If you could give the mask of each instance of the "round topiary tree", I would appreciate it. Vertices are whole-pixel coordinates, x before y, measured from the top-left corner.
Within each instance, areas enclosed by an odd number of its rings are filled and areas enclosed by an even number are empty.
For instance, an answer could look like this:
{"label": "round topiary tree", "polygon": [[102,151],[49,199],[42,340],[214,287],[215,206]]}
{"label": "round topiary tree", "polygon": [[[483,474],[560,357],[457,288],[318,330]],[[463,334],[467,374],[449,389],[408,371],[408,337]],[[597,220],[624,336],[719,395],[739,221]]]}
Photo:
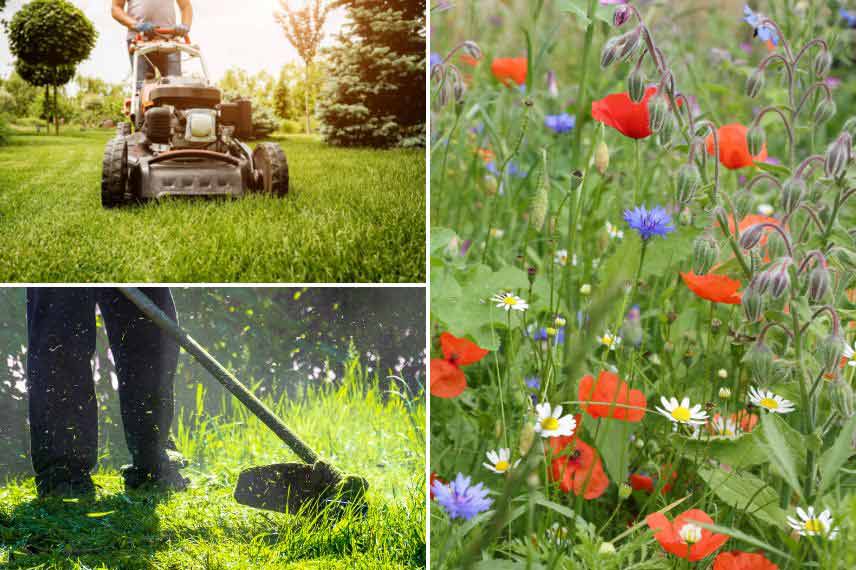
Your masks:
{"label": "round topiary tree", "polygon": [[43,86],[48,90],[53,85],[54,116],[57,135],[59,131],[59,119],[56,111],[57,89],[73,78],[76,66],[88,57],[94,47],[97,37],[95,27],[82,11],[66,0],[33,0],[21,8],[12,18],[7,28],[11,53],[17,58],[16,67],[22,78],[34,85]]}

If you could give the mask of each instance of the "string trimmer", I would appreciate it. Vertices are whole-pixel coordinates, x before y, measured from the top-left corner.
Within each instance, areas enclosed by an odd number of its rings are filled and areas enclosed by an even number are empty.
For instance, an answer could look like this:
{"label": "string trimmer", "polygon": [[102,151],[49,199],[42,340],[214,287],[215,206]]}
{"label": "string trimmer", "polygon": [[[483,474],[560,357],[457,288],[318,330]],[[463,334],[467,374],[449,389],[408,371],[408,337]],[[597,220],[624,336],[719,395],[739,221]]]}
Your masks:
{"label": "string trimmer", "polygon": [[359,513],[365,510],[364,495],[369,486],[365,478],[351,474],[345,474],[329,463],[322,461],[317,453],[302,440],[276,415],[175,322],[137,288],[119,287],[120,291],[151,320],[171,337],[213,375],[216,380],[230,392],[286,444],[305,463],[284,463],[246,468],[240,474],[233,494],[237,502],[251,507],[282,512],[317,512],[328,508],[339,514],[351,504]]}

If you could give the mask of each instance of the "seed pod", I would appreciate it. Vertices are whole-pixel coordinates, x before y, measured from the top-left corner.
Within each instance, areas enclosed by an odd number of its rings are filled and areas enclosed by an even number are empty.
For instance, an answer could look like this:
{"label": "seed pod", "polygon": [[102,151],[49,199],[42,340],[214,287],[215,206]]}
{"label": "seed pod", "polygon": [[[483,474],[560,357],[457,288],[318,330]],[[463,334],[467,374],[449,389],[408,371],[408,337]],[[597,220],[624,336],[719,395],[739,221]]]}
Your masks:
{"label": "seed pod", "polygon": [[628,92],[631,100],[638,103],[644,98],[645,92],[645,78],[643,73],[641,67],[637,67],[632,70],[627,79],[628,87]]}
{"label": "seed pod", "polygon": [[617,56],[621,61],[625,60],[632,55],[639,45],[641,37],[641,29],[638,27],[628,32],[622,36],[622,42],[619,47]]}
{"label": "seed pod", "polygon": [[525,422],[522,428],[519,440],[518,449],[521,456],[525,457],[528,453],[534,441],[535,435],[534,427],[530,422]]}
{"label": "seed pod", "polygon": [[613,25],[616,27],[620,27],[630,19],[631,13],[630,9],[627,5],[622,5],[617,7],[614,13],[613,18]]}
{"label": "seed pod", "polygon": [[689,204],[693,199],[702,181],[700,172],[697,166],[693,163],[685,163],[679,169],[677,175],[677,194],[678,202],[683,205]]}
{"label": "seed pod", "polygon": [[619,36],[608,39],[604,46],[601,56],[601,63],[600,61],[601,68],[606,68],[612,64],[616,59],[618,54],[619,44],[623,36]]}
{"label": "seed pod", "polygon": [[750,322],[757,322],[761,317],[764,307],[764,301],[761,295],[751,287],[744,292],[741,303],[746,317]]}
{"label": "seed pod", "polygon": [[828,50],[823,49],[816,57],[813,63],[813,69],[815,74],[818,79],[824,78],[830,71],[832,64],[832,57]]}
{"label": "seed pod", "polygon": [[700,236],[694,241],[693,258],[693,272],[698,275],[705,275],[715,263],[719,253],[718,243],[709,236]]}
{"label": "seed pod", "polygon": [[747,134],[747,141],[750,154],[754,156],[761,154],[766,141],[765,131],[760,124],[755,124],[749,130]]}
{"label": "seed pod", "polygon": [[746,88],[746,92],[749,97],[752,98],[756,97],[760,91],[765,87],[765,72],[761,69],[756,69],[747,77]]}
{"label": "seed pod", "polygon": [[840,135],[828,148],[825,155],[824,167],[826,176],[833,178],[839,179],[845,174],[847,166],[852,157],[852,139],[850,134],[845,132]]}
{"label": "seed pod", "polygon": [[774,354],[770,348],[762,342],[755,342],[747,351],[742,360],[747,366],[750,372],[759,384],[766,385],[771,378],[774,366]]}
{"label": "seed pod", "polygon": [[770,294],[773,299],[780,299],[789,288],[791,283],[791,281],[787,264],[782,264],[780,269],[773,272],[770,284]]}
{"label": "seed pod", "polygon": [[607,143],[602,139],[597,145],[595,151],[595,167],[602,176],[605,173],[609,165],[610,157],[609,149]]}
{"label": "seed pod", "polygon": [[841,417],[846,419],[852,417],[856,411],[854,411],[854,393],[852,388],[848,382],[841,378],[831,381],[829,394],[831,402],[834,409]]}
{"label": "seed pod", "polygon": [[753,224],[742,233],[740,237],[739,244],[742,249],[750,250],[758,244],[764,232],[765,226],[762,224]]}
{"label": "seed pod", "polygon": [[828,269],[819,263],[812,269],[809,275],[808,282],[808,292],[810,301],[817,304],[825,295],[828,291],[830,286],[830,277]]}
{"label": "seed pod", "polygon": [[827,121],[834,116],[837,110],[837,107],[834,101],[830,98],[823,98],[818,104],[815,110],[814,117],[815,122],[819,124]]}
{"label": "seed pod", "polygon": [[792,214],[799,206],[802,201],[806,191],[806,183],[800,176],[795,176],[786,180],[782,186],[781,195],[781,201],[782,209],[788,214]]}
{"label": "seed pod", "polygon": [[657,132],[662,128],[669,111],[668,104],[663,96],[655,96],[650,99],[648,104],[649,116],[649,124],[651,131]]}
{"label": "seed pod", "polygon": [[832,333],[817,343],[817,358],[822,368],[824,373],[831,373],[839,368],[841,359],[845,348],[845,341],[840,335]]}
{"label": "seed pod", "polygon": [[756,274],[752,279],[749,286],[762,295],[768,290],[772,277],[770,271],[763,271]]}

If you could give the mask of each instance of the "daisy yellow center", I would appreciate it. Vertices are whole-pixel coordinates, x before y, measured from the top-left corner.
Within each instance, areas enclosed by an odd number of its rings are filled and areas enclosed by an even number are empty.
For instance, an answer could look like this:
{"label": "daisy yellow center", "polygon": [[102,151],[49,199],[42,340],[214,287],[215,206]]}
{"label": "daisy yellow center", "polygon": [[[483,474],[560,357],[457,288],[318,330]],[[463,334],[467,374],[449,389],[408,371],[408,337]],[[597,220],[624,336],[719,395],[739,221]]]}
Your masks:
{"label": "daisy yellow center", "polygon": [[676,421],[681,422],[685,422],[689,421],[691,417],[691,413],[689,409],[683,406],[679,406],[671,411],[671,415]]}
{"label": "daisy yellow center", "polygon": [[496,471],[503,472],[507,471],[510,466],[509,462],[504,460],[501,460],[496,463],[494,467]]}
{"label": "daisy yellow center", "polygon": [[517,304],[516,298],[512,297],[506,297],[503,302],[507,305],[512,306]]}
{"label": "daisy yellow center", "polygon": [[542,429],[549,431],[553,431],[559,428],[559,422],[557,418],[552,417],[548,417],[541,421],[541,425]]}
{"label": "daisy yellow center", "polygon": [[812,518],[804,522],[804,527],[807,532],[820,533],[823,531],[823,526],[820,520],[816,518]]}
{"label": "daisy yellow center", "polygon": [[775,399],[771,398],[762,398],[759,403],[762,407],[769,409],[779,409],[779,403]]}
{"label": "daisy yellow center", "polygon": [[609,336],[604,336],[602,339],[602,343],[605,345],[610,346],[612,345],[614,341],[613,337]]}

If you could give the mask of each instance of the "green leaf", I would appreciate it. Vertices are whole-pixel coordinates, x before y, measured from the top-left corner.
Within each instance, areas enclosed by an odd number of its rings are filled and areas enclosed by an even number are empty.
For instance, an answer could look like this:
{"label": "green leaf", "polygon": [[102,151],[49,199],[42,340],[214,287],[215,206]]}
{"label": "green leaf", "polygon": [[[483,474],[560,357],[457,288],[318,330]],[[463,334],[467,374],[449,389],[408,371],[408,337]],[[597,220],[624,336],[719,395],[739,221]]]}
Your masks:
{"label": "green leaf", "polygon": [[712,524],[697,522],[698,525],[713,532],[730,536],[751,545],[761,549],[761,550],[769,553],[773,553],[789,561],[792,560],[790,556],[784,552],[755,537],[733,528]]}
{"label": "green leaf", "polygon": [[88,514],[85,515],[90,518],[102,518],[107,516],[117,511],[113,510],[111,510],[111,511],[86,513]]}
{"label": "green leaf", "polygon": [[665,239],[655,239],[649,244],[641,276],[658,276],[672,274],[678,269],[689,270],[689,264],[685,263],[691,256],[693,252],[693,242],[702,230],[690,227],[680,227],[677,232],[671,234]]}
{"label": "green leaf", "polygon": [[525,570],[529,569],[536,570],[540,570],[544,567],[536,562],[529,566],[526,561],[515,561],[504,559],[485,559],[476,563],[471,567],[477,570]]}
{"label": "green leaf", "polygon": [[758,440],[759,445],[765,452],[770,461],[772,467],[788,484],[793,490],[802,496],[802,492],[799,482],[797,465],[804,465],[806,452],[803,437],[795,430],[786,424],[784,420],[776,414],[769,413],[762,416],[760,430],[761,436]]}
{"label": "green leaf", "polygon": [[441,227],[432,227],[430,230],[430,253],[432,256],[435,252],[445,250],[449,245],[452,240],[456,237],[456,233],[452,229]]}
{"label": "green leaf", "polygon": [[576,518],[573,510],[565,506],[546,499],[544,496],[539,494],[535,500],[535,503],[551,510],[569,519],[573,520]]}
{"label": "green leaf", "polygon": [[681,444],[684,450],[683,455],[692,460],[698,457],[708,456],[733,468],[743,468],[764,463],[767,459],[756,443],[756,436],[754,432],[745,434],[735,439],[731,439],[712,437],[708,439],[693,439],[685,438],[685,442]]}
{"label": "green leaf", "polygon": [[[587,15],[587,0],[562,0],[559,4],[560,11],[572,14],[578,19],[582,27],[588,27],[591,21]],[[613,10],[610,7],[600,6],[598,1],[594,13],[594,18],[608,24],[612,23]]]}
{"label": "green leaf", "polygon": [[630,453],[628,449],[631,434],[635,425],[629,422],[614,420],[600,420],[606,422],[598,439],[597,448],[604,462],[608,474],[611,480],[619,483],[626,480],[629,467]]}
{"label": "green leaf", "polygon": [[821,483],[819,491],[819,495],[823,495],[826,490],[836,481],[840,470],[853,453],[852,443],[854,434],[856,430],[856,416],[852,416],[843,426],[838,436],[830,448],[821,455],[820,462]]}
{"label": "green leaf", "polygon": [[766,523],[776,526],[781,526],[786,519],[786,515],[778,505],[779,501],[779,494],[764,481],[748,473],[727,472],[716,468],[704,467],[699,470],[699,475],[707,484],[710,489],[723,501],[733,507],[740,509]]}

